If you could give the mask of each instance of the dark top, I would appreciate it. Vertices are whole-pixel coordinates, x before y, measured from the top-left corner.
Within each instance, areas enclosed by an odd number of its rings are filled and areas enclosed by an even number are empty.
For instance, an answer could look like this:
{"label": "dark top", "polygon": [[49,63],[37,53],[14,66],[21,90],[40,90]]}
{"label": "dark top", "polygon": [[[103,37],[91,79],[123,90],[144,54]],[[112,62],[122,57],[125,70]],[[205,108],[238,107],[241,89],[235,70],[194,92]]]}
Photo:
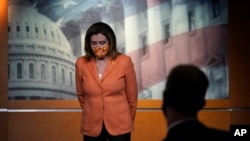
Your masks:
{"label": "dark top", "polygon": [[194,140],[203,141],[229,141],[230,139],[230,132],[211,128],[207,127],[203,124],[197,120],[190,120],[179,124],[170,129],[168,133],[166,138],[162,141],[196,141]]}

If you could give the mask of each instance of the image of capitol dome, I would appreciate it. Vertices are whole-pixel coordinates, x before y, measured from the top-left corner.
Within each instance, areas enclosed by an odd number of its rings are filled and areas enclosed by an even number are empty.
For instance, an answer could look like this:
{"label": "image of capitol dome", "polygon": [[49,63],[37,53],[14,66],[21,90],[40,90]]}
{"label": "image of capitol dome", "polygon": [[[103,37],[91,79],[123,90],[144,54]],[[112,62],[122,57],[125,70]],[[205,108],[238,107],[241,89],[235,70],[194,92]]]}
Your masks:
{"label": "image of capitol dome", "polygon": [[116,34],[117,40],[117,47],[120,52],[130,56],[134,64],[137,78],[138,94],[138,99],[162,99],[161,93],[164,88],[165,78],[173,66],[183,63],[189,63],[199,66],[207,75],[211,84],[208,89],[205,99],[227,99],[229,95],[228,62],[228,16],[227,0],[213,1],[209,1],[199,0],[195,1],[165,0],[146,1],[136,0],[111,0],[107,1],[99,0],[52,0],[48,1],[38,0],[8,0],[8,54],[9,59],[8,63],[9,99],[14,100],[23,99],[27,100],[38,99],[77,99],[74,79],[76,58],[85,55],[84,44],[84,38],[87,30],[91,24],[101,21],[110,25]]}
{"label": "image of capitol dome", "polygon": [[60,99],[76,99],[75,84],[74,76],[75,70],[74,66],[76,58],[72,53],[72,50],[68,41],[58,25],[47,17],[38,12],[28,1],[18,0],[9,0],[8,5],[8,74],[9,100],[27,100]]}

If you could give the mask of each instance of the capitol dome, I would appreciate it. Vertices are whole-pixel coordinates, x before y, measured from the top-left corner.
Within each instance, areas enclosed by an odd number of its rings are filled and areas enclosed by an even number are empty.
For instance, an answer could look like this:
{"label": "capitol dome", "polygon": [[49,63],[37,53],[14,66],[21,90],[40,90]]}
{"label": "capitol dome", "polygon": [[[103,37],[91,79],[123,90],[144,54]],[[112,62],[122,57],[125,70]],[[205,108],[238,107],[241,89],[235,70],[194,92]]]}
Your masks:
{"label": "capitol dome", "polygon": [[72,53],[72,50],[68,41],[58,25],[47,17],[38,12],[35,7],[26,0],[9,0],[8,5],[8,58],[9,56],[8,65],[8,71],[9,93],[8,95],[10,100],[21,99],[76,99],[75,84],[74,76],[75,70],[74,66],[76,58]]}

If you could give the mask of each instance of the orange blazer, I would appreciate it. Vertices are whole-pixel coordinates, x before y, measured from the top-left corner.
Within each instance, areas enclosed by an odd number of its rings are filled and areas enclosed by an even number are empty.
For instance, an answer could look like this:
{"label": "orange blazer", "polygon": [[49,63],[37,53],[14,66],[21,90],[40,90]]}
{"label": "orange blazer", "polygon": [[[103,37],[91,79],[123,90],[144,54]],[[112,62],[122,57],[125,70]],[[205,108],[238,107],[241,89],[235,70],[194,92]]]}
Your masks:
{"label": "orange blazer", "polygon": [[130,57],[125,55],[120,55],[114,60],[109,59],[101,79],[99,78],[97,69],[96,64],[94,59],[88,62],[85,60],[84,56],[77,59],[75,66],[76,68],[75,78],[76,82],[76,89],[79,102],[82,109],[81,127],[80,132],[85,135],[92,136],[94,137],[99,135],[102,129],[103,123],[104,123],[108,132],[113,135],[118,135],[130,132],[134,130],[134,120],[135,118],[138,94],[137,84],[134,66]]}

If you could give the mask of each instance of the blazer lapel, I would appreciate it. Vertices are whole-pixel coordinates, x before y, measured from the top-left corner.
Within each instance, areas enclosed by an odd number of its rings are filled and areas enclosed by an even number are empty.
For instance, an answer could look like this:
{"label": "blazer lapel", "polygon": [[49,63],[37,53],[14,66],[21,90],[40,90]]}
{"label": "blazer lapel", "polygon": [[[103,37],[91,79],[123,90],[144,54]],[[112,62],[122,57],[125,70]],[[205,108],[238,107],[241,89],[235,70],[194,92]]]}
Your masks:
{"label": "blazer lapel", "polygon": [[93,58],[91,61],[86,64],[88,69],[90,73],[97,82],[100,86],[100,81],[97,70],[95,61],[94,60]]}
{"label": "blazer lapel", "polygon": [[109,59],[108,61],[105,69],[101,79],[102,81],[106,76],[107,78],[107,76],[117,63],[116,64],[116,60],[113,60]]}

